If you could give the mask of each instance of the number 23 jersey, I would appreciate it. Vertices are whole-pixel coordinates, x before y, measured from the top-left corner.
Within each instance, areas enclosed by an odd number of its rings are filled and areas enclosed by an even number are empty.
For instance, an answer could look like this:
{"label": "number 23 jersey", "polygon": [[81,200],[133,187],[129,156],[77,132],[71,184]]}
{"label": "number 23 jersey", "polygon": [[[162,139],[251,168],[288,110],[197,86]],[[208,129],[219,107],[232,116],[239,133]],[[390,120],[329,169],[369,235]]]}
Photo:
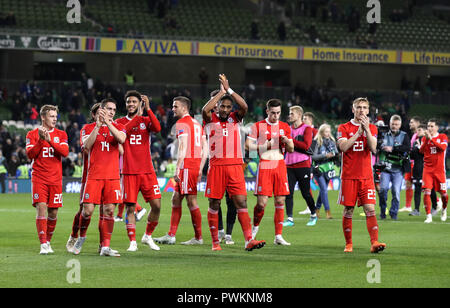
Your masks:
{"label": "number 23 jersey", "polygon": [[[367,138],[364,132],[364,134],[358,138],[352,146],[347,151],[342,153],[342,160],[341,179],[369,179],[373,178],[372,159],[372,154],[367,143]],[[356,134],[360,126],[352,120],[344,124],[341,124],[338,128],[337,141],[349,139]],[[377,138],[377,127],[370,123],[370,130],[373,137]]]}
{"label": "number 23 jersey", "polygon": [[[119,144],[111,133],[106,125],[102,125],[99,130],[95,141],[88,153],[88,158],[86,163],[88,164],[87,170],[87,179],[120,179],[119,168]],[[86,124],[82,129],[80,135],[80,143],[82,147],[84,147],[84,143],[95,128],[96,122],[90,124]],[[126,133],[125,127],[121,124],[113,122],[113,125],[120,131]]]}

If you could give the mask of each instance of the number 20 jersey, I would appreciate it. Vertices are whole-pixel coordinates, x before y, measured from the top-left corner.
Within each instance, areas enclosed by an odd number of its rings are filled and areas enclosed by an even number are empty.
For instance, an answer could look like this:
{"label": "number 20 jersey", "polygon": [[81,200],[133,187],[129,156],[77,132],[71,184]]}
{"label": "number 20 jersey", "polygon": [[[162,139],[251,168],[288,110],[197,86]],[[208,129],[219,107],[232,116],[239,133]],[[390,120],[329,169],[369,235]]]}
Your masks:
{"label": "number 20 jersey", "polygon": [[[98,180],[101,179],[105,180],[120,179],[119,168],[119,144],[111,133],[106,125],[102,125],[97,134],[96,140],[91,148],[88,152],[87,161],[87,179],[94,179]],[[80,135],[80,143],[82,147],[84,147],[84,143],[95,127],[96,123],[85,124],[82,129]],[[113,122],[113,125],[120,131],[126,133],[125,127],[121,124]]]}
{"label": "number 20 jersey", "polygon": [[[341,179],[373,179],[372,158],[372,154],[367,143],[367,138],[364,132],[364,134],[358,138],[352,146],[347,151],[342,153],[342,158]],[[344,124],[341,124],[338,128],[337,138],[338,142],[342,139],[349,139],[356,134],[360,126],[352,120]],[[377,138],[377,127],[370,123],[370,130],[373,137]]]}

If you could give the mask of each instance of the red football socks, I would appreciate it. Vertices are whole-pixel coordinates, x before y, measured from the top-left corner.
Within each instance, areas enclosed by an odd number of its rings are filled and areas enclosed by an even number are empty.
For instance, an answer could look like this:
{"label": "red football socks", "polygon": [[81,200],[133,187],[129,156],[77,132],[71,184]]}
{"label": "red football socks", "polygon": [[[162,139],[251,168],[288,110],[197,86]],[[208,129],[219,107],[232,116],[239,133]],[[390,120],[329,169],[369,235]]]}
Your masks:
{"label": "red football socks", "polygon": [[80,237],[86,237],[87,229],[89,225],[91,220],[91,216],[87,217],[83,217],[85,216],[82,214],[80,216],[80,222],[79,227]]}
{"label": "red football socks", "polygon": [[275,235],[280,235],[282,234],[284,218],[284,204],[276,204],[275,207],[274,223],[275,227]]}
{"label": "red football socks", "polygon": [[52,218],[48,217],[47,220],[47,242],[51,242],[52,237],[55,229],[56,228],[57,218]]}
{"label": "red football socks", "polygon": [[431,214],[431,191],[424,191],[424,198],[423,198],[425,209],[427,215]]}
{"label": "red football socks", "polygon": [[218,235],[218,222],[219,220],[218,211],[213,210],[210,208],[209,207],[207,216],[208,220],[208,224],[209,226],[212,239],[212,243],[216,245],[219,244]]}
{"label": "red football socks", "polygon": [[252,238],[251,219],[249,215],[248,216],[248,212],[247,208],[243,208],[241,209],[237,209],[237,211],[238,219],[241,225],[244,235],[245,241],[250,241]]}
{"label": "red football socks", "polygon": [[352,217],[349,217],[343,216],[343,223],[342,221],[344,235],[346,243],[347,244],[352,244]]}
{"label": "red football socks", "polygon": [[112,216],[103,216],[103,219],[101,227],[102,231],[103,238],[102,247],[109,247],[114,227],[114,217]]}
{"label": "red football socks", "polygon": [[41,244],[45,244],[47,241],[47,233],[46,235],[47,229],[47,218],[42,216],[37,216],[36,219],[36,226],[39,240]]}
{"label": "red football socks", "polygon": [[154,221],[147,221],[147,225],[145,233],[147,234],[145,235],[151,236],[153,232],[158,224],[158,221],[152,222]]}
{"label": "red football socks", "polygon": [[256,205],[254,208],[254,212],[253,225],[258,227],[264,215],[264,207],[261,207]]}
{"label": "red football socks", "polygon": [[129,239],[130,243],[132,241],[136,241],[136,225],[134,224],[127,224],[126,227],[127,231],[127,235]]}
{"label": "red football socks", "polygon": [[120,203],[118,206],[118,211],[117,216],[121,218],[123,217],[123,213],[124,211],[125,205],[124,203]]}
{"label": "red football socks", "polygon": [[448,195],[449,194],[445,193],[441,195],[442,203],[443,210],[444,209],[446,209],[448,204]]}
{"label": "red football socks", "polygon": [[80,225],[81,210],[80,212],[77,212],[74,218],[73,223],[71,237],[76,238],[78,238],[78,233]]}
{"label": "red football socks", "polygon": [[375,211],[369,211],[371,212],[366,212],[366,221],[367,229],[369,233],[371,242],[373,245],[373,243],[378,241],[378,226]]}
{"label": "red football socks", "polygon": [[406,202],[405,206],[408,208],[412,207],[411,206],[411,203],[413,198],[414,190],[411,188],[407,189],[406,190]]}
{"label": "red football socks", "polygon": [[202,225],[202,219],[200,210],[198,206],[195,207],[190,209],[191,219],[195,234],[195,238],[199,240],[202,238],[202,228],[201,223]]}
{"label": "red football socks", "polygon": [[173,237],[174,236],[176,235],[177,229],[181,218],[182,212],[182,207],[180,206],[172,206],[172,211],[170,223],[170,228],[168,234],[168,235]]}

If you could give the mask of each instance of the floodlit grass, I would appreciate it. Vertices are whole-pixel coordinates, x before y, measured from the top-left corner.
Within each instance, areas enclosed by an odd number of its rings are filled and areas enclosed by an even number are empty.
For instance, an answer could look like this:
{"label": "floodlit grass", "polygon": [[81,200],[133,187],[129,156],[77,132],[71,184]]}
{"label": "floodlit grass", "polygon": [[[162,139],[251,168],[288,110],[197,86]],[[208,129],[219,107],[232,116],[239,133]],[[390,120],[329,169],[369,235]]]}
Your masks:
{"label": "floodlit grass", "polygon": [[[442,223],[439,216],[434,218],[434,223],[427,225],[423,223],[425,216],[412,217],[400,212],[398,221],[379,221],[380,240],[386,242],[388,248],[380,254],[371,254],[369,238],[364,217],[360,216],[361,209],[356,210],[353,222],[353,234],[354,250],[353,254],[343,254],[344,240],[341,226],[342,208],[336,204],[337,192],[330,192],[333,220],[321,218],[315,227],[305,227],[308,217],[296,214],[306,206],[298,191],[295,198],[296,204],[294,209],[295,227],[284,228],[284,238],[293,244],[286,248],[273,245],[274,233],[273,216],[274,210],[273,199],[270,199],[257,238],[267,240],[267,245],[262,249],[250,252],[244,251],[244,239],[238,220],[232,233],[236,244],[232,246],[222,245],[223,251],[211,252],[211,239],[206,218],[208,202],[200,192],[199,202],[202,213],[204,245],[189,247],[178,244],[194,236],[189,213],[185,204],[177,236],[177,245],[161,245],[161,251],[153,251],[139,242],[145,228],[145,219],[137,224],[138,251],[134,253],[126,252],[128,241],[124,223],[116,223],[111,246],[122,254],[120,258],[101,257],[97,255],[98,241],[98,210],[93,218],[88,233],[88,238],[80,255],[75,256],[66,252],[65,245],[69,236],[79,196],[75,194],[64,194],[64,207],[59,211],[58,221],[52,244],[55,255],[39,256],[39,245],[35,223],[35,212],[30,203],[30,194],[0,195],[0,287],[139,287],[162,288],[273,288],[312,287],[447,287],[450,282],[450,222]],[[171,211],[169,193],[164,193],[160,222],[153,236],[162,236],[168,231]],[[71,284],[66,280],[70,269],[66,266],[69,260],[79,260],[81,282]],[[371,259],[379,260],[381,282],[373,285],[367,281],[367,275],[373,268],[367,266]],[[256,198],[249,194],[248,199],[249,213],[252,218]],[[227,206],[223,202],[224,220]]]}

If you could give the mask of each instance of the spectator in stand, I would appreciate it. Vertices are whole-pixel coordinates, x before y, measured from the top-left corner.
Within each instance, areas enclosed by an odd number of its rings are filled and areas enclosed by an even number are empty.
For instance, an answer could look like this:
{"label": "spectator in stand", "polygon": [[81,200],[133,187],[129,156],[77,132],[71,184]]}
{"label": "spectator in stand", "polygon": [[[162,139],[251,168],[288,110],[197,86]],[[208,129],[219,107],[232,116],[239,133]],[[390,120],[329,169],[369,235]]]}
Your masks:
{"label": "spectator in stand", "polygon": [[21,164],[18,158],[17,154],[14,153],[11,157],[11,158],[7,164],[7,167],[8,173],[10,177],[16,177],[18,168],[20,165]]}
{"label": "spectator in stand", "polygon": [[284,42],[286,39],[286,27],[284,22],[282,21],[281,21],[278,26],[277,30],[278,36],[280,41]]}

